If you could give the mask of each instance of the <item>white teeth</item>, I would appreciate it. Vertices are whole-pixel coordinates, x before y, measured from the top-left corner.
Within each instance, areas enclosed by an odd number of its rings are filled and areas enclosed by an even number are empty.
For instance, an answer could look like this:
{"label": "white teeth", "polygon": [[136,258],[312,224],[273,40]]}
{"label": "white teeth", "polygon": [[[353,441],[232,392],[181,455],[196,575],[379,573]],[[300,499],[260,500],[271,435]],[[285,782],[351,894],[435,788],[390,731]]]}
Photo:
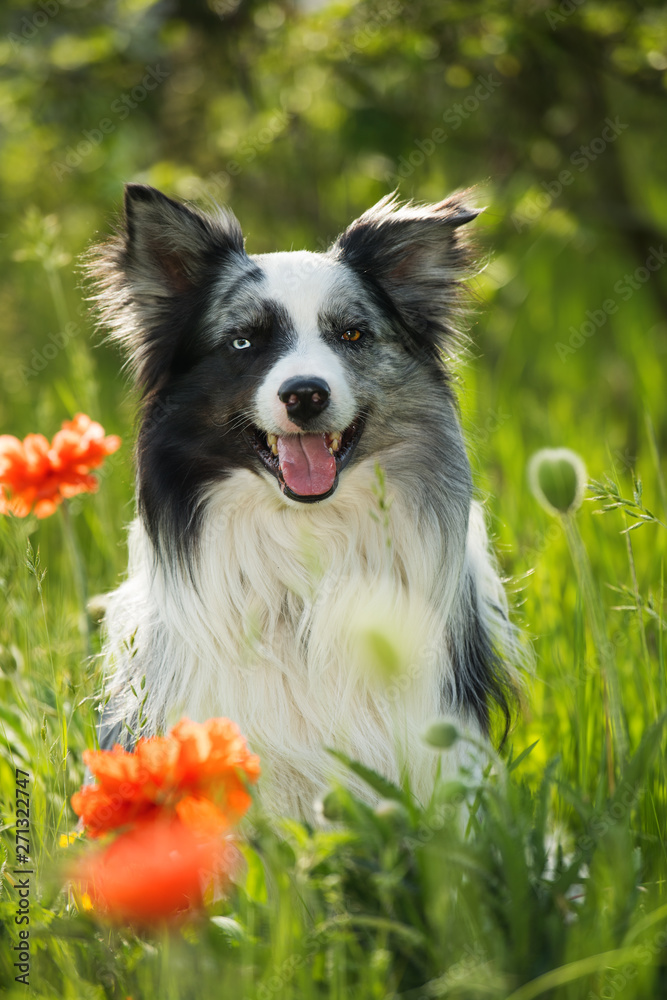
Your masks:
{"label": "white teeth", "polygon": [[277,435],[270,433],[267,436],[267,442],[270,447],[271,451],[274,455],[278,455],[277,440]]}

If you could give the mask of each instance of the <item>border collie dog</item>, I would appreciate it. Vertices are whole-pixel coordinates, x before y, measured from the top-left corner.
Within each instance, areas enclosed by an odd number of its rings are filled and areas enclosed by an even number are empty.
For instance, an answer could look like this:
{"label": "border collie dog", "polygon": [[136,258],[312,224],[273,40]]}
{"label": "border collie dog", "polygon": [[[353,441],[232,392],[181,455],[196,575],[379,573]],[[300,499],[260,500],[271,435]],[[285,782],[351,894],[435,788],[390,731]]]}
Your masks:
{"label": "border collie dog", "polygon": [[[126,187],[125,222],[117,237],[93,251],[88,266],[97,287],[102,322],[125,347],[143,401],[136,450],[138,515],[129,532],[129,576],[109,598],[104,654],[110,689],[101,730],[101,745],[130,739],[126,726],[145,735],[161,731],[183,715],[199,720],[220,714],[235,720],[263,761],[260,797],[269,813],[310,817],[335,768],[327,747],[338,748],[394,781],[408,778],[417,797],[427,800],[439,757],[421,743],[424,725],[441,715],[478,738],[487,736],[494,702],[508,719],[519,653],[503,587],[488,547],[483,512],[474,495],[448,364],[461,345],[462,282],[471,271],[472,255],[460,229],[479,214],[460,193],[433,205],[402,204],[388,195],[349,226],[327,252],[246,253],[239,222],[226,210],[203,215],[142,184]],[[379,649],[394,672],[389,678],[378,668]],[[443,759],[457,765],[457,747]]]}

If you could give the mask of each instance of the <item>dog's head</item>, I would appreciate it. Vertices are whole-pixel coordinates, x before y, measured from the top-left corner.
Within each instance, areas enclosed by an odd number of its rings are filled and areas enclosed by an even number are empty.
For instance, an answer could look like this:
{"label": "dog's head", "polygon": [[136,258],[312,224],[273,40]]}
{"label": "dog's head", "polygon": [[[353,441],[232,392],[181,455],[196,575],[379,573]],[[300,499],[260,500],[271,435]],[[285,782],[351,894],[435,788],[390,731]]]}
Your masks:
{"label": "dog's head", "polygon": [[451,413],[451,395],[443,362],[455,343],[461,284],[470,267],[470,254],[459,228],[477,215],[460,194],[434,205],[400,204],[389,195],[351,224],[326,253],[295,252],[247,255],[239,222],[227,211],[204,216],[146,186],[130,185],[126,188],[125,224],[119,236],[91,254],[89,270],[98,285],[102,319],[125,345],[145,402],[138,449],[140,502],[151,531],[157,536],[167,516],[194,525],[198,503],[210,484],[243,467],[270,481],[282,503],[297,505],[327,500],[356,462],[401,448],[408,439],[420,443],[425,463],[437,460],[455,437],[452,420],[443,425],[443,413]]}

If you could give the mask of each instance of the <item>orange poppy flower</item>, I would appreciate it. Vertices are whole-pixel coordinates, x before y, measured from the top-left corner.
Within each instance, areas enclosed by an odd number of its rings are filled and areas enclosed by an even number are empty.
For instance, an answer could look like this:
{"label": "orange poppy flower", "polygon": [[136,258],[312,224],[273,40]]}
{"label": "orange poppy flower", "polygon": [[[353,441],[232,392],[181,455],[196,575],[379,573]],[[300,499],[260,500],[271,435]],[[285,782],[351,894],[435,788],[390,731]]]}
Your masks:
{"label": "orange poppy flower", "polygon": [[225,718],[214,718],[200,725],[183,718],[171,731],[170,735],[181,747],[176,767],[178,784],[207,795],[215,794],[216,789],[224,793],[225,809],[233,822],[247,812],[251,799],[240,776],[241,771],[251,783],[256,781],[260,773],[258,756],[249,753],[245,740],[236,724]]}
{"label": "orange poppy flower", "polygon": [[157,813],[140,821],[105,848],[84,857],[70,876],[79,896],[87,894],[96,910],[113,920],[125,923],[146,924],[172,918],[185,911],[201,907],[207,878],[221,874],[221,863],[224,856],[224,845],[212,836],[202,836],[178,817]]}
{"label": "orange poppy flower", "polygon": [[65,421],[51,443],[41,434],[30,434],[21,442],[18,438],[8,435],[0,435],[0,513],[10,513],[23,518],[33,510],[37,517],[43,518],[52,515],[63,499],[84,492],[94,492],[98,485],[97,479],[89,471],[101,465],[107,455],[114,453],[121,446],[120,438],[114,435],[106,436],[103,427],[86,415],[79,413],[70,421]]}
{"label": "orange poppy flower", "polygon": [[85,751],[82,758],[99,783],[85,786],[72,797],[72,805],[90,836],[96,837],[147,816],[157,809],[172,810],[186,797],[218,803],[223,808],[227,825],[239,821],[252,802],[244,781],[255,782],[259,776],[259,758],[250,752],[238,726],[226,719],[212,719],[202,724],[183,719],[166,736],[139,740],[134,751],[130,752],[117,745],[110,751]]}
{"label": "orange poppy flower", "polygon": [[91,899],[93,907],[118,920],[143,923],[165,918],[202,904],[202,886],[214,879],[218,883],[227,881],[239,862],[239,853],[225,836],[246,811],[251,801],[244,781],[257,781],[260,761],[249,749],[238,727],[227,719],[212,719],[200,725],[184,718],[166,736],[139,740],[133,753],[117,745],[110,751],[84,751],[84,760],[98,782],[84,787],[72,797],[72,804],[91,838],[119,830],[120,834],[105,848],[83,858],[69,877],[78,885],[81,896]]}
{"label": "orange poppy flower", "polygon": [[[44,436],[37,434],[29,434],[22,442],[13,436],[5,435],[0,436],[0,513],[12,513],[20,517],[25,517],[33,507],[38,517],[47,517],[55,511],[59,499],[59,486],[57,478],[53,476],[49,456],[50,444]],[[11,499],[5,494],[8,488],[11,492]]]}

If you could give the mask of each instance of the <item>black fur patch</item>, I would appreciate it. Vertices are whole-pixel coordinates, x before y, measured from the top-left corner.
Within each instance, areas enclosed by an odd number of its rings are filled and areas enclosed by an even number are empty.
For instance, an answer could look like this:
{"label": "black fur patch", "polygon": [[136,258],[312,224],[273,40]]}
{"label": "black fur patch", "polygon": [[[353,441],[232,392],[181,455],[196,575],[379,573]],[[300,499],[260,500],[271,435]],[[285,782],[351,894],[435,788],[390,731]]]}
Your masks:
{"label": "black fur patch", "polygon": [[118,235],[89,254],[84,267],[97,286],[100,320],[125,347],[138,384],[144,392],[151,392],[163,384],[173,365],[187,364],[194,347],[194,331],[201,330],[216,278],[226,271],[231,278],[257,279],[258,271],[245,254],[241,229],[234,215],[222,213],[217,219],[201,215],[145,185],[129,184],[125,193],[125,223]]}
{"label": "black fur patch", "polygon": [[419,346],[432,350],[450,349],[458,334],[454,322],[459,312],[460,286],[470,267],[472,258],[468,244],[458,234],[459,227],[473,220],[479,213],[466,204],[464,195],[459,194],[433,205],[399,205],[395,196],[387,196],[348,227],[335,243],[330,252],[355,270],[372,290],[385,310],[400,320],[400,324]]}
{"label": "black fur patch", "polygon": [[474,581],[469,577],[463,585],[463,592],[461,596],[461,606],[464,610],[465,620],[450,644],[450,654],[457,687],[457,700],[464,710],[475,718],[486,737],[490,731],[490,702],[496,703],[500,710],[505,723],[500,743],[501,747],[508,734],[511,722],[511,705],[515,695],[507,676],[507,672],[501,656],[494,647],[493,640],[482,620]]}
{"label": "black fur patch", "polygon": [[[292,336],[289,320],[282,308],[269,301],[260,301],[246,317],[245,323],[226,331],[217,345],[180,365],[174,364],[165,385],[146,396],[137,447],[137,468],[139,508],[153,542],[167,561],[177,555],[185,564],[194,552],[200,527],[201,499],[208,484],[224,479],[240,467],[259,473],[260,466],[249,441],[249,401],[259,382],[285,349]],[[233,338],[246,336],[253,340],[253,357],[230,346]]]}

